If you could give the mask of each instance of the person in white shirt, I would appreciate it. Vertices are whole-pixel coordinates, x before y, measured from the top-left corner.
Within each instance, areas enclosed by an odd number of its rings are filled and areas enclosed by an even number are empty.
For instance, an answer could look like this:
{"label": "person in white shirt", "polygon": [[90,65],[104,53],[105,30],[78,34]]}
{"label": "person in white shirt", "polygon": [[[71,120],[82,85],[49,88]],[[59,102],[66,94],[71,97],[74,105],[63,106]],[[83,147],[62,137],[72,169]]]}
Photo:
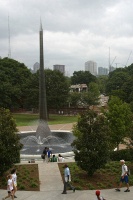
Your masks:
{"label": "person in white shirt", "polygon": [[96,196],[96,200],[106,200],[104,198],[100,196],[100,191],[98,190],[95,192]]}
{"label": "person in white shirt", "polygon": [[8,196],[7,196],[4,198],[2,198],[2,200],[6,200],[5,199],[11,197],[12,200],[14,200],[14,193],[13,184],[12,175],[10,175],[12,174],[8,175],[7,188]]}
{"label": "person in white shirt", "polygon": [[67,164],[65,164],[64,167],[65,168],[64,173],[64,188],[62,194],[67,194],[66,189],[67,191],[67,186],[69,186],[73,191],[74,193],[75,191],[75,187],[70,184],[71,179],[70,170]]}
{"label": "person in white shirt", "polygon": [[59,154],[58,157],[58,162],[64,162],[65,159],[60,155],[62,154]]}
{"label": "person in white shirt", "polygon": [[15,196],[15,194],[17,190],[17,175],[16,174],[17,170],[15,169],[14,169],[11,171],[13,183],[14,189],[14,198],[18,198]]}
{"label": "person in white shirt", "polygon": [[119,187],[115,190],[119,192],[122,191],[120,189],[122,185],[123,181],[124,183],[125,181],[127,188],[124,192],[130,192],[128,180],[128,174],[127,176],[128,170],[126,164],[125,166],[125,161],[124,160],[120,160],[120,162],[122,166],[122,174],[121,175]]}

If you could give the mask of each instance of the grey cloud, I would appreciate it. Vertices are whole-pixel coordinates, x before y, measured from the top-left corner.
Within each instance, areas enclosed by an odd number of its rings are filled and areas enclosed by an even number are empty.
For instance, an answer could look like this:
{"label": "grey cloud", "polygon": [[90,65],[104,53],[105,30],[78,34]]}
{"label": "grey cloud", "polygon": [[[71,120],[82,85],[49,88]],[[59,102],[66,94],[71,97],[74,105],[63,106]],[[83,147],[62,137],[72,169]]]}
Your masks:
{"label": "grey cloud", "polygon": [[[132,49],[133,36],[132,38],[133,31],[132,20],[133,16],[132,12],[133,2],[132,0],[78,0],[27,0],[0,0],[0,56],[4,57],[4,56],[8,50],[8,14],[9,12],[10,20],[11,46],[13,58],[24,62],[27,66],[32,67],[34,63],[39,60],[39,35],[40,17],[41,17],[44,30],[44,40],[45,64],[49,67],[56,63],[63,63],[67,66],[70,66],[71,73],[75,69],[84,69],[84,64],[87,60],[94,59],[99,65],[104,67],[108,65],[108,48],[111,47],[111,53],[112,59],[117,55],[117,62],[125,62],[129,53]],[[130,57],[130,63],[133,61],[132,56]]]}

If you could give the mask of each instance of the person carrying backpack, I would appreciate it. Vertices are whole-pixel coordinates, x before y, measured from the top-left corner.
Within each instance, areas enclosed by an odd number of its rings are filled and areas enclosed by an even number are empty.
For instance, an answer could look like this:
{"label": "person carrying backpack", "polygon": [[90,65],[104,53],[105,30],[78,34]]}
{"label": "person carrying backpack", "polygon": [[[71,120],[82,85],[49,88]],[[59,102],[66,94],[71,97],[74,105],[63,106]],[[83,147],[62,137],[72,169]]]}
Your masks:
{"label": "person carrying backpack", "polygon": [[122,166],[122,174],[121,175],[119,187],[116,189],[115,190],[119,192],[122,191],[120,189],[122,185],[123,181],[124,183],[125,181],[127,188],[124,192],[130,192],[129,185],[128,181],[129,183],[128,176],[128,169],[126,165],[124,160],[120,160],[120,162]]}

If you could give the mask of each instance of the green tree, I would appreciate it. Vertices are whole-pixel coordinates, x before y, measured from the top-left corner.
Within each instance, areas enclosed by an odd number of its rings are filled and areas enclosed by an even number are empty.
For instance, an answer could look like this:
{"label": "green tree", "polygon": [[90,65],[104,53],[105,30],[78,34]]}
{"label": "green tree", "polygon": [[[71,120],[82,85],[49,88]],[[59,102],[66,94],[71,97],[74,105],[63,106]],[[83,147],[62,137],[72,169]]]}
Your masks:
{"label": "green tree", "polygon": [[[47,104],[48,110],[53,108],[54,109],[58,109],[63,107],[64,106],[68,105],[68,95],[69,89],[68,80],[60,71],[56,70],[44,69],[45,73],[46,89],[46,94]],[[34,74],[33,74],[31,78],[28,82],[27,85],[26,92],[27,96],[26,103],[27,107],[34,108],[38,108],[39,102],[39,72],[38,72]]]}
{"label": "green tree", "polygon": [[92,105],[98,105],[99,103],[99,96],[100,94],[99,89],[97,83],[92,82],[89,84],[88,91],[80,92],[71,92],[69,95],[69,100],[68,100],[71,106],[74,107],[82,106],[83,107],[88,107]]}
{"label": "green tree", "polygon": [[79,105],[79,103],[81,99],[81,93],[77,92],[70,92],[69,94],[68,101],[69,107],[73,107],[77,108]]}
{"label": "green tree", "polygon": [[97,82],[99,89],[99,90],[101,94],[105,94],[106,92],[106,86],[108,78],[108,76],[104,75],[100,76],[97,77]]}
{"label": "green tree", "polygon": [[0,107],[3,107],[11,109],[18,108],[22,108],[24,107],[24,103],[26,98],[25,94],[25,90],[27,86],[27,80],[30,79],[31,75],[31,73],[30,71],[24,64],[12,59],[6,58],[2,58],[4,59],[0,59],[0,99],[1,99],[0,103]]}
{"label": "green tree", "polygon": [[123,103],[122,100],[121,100],[117,97],[112,96],[108,104],[108,111],[106,112],[106,116],[109,122],[109,126],[111,131],[111,135],[112,145],[113,143],[115,148],[116,146],[118,150],[119,148],[119,144],[124,142],[124,138],[128,136],[129,136],[129,132],[130,128],[132,125],[132,113],[130,109],[130,107],[127,103]]}
{"label": "green tree", "polygon": [[0,174],[1,174],[12,166],[12,164],[20,162],[20,150],[22,147],[19,137],[16,133],[17,131],[15,122],[11,114],[8,110],[1,108],[0,109]]}
{"label": "green tree", "polygon": [[121,100],[127,102],[125,103],[129,103],[133,101],[133,64],[130,65],[130,66],[123,68],[119,68],[110,73],[109,72],[109,77],[106,84],[106,93],[111,96],[116,96],[120,98]]}
{"label": "green tree", "polygon": [[109,74],[109,76],[106,86],[106,93],[109,95],[114,95],[112,94],[113,92],[114,91],[121,90],[123,85],[130,77],[130,76],[127,71],[127,70],[119,68]]}
{"label": "green tree", "polygon": [[31,109],[33,108],[38,109],[39,103],[39,71],[36,73],[32,74],[30,79],[27,80],[27,85],[25,89],[25,94],[26,98],[24,103],[24,107],[27,109]]}
{"label": "green tree", "polygon": [[89,85],[90,82],[96,82],[96,77],[93,75],[88,71],[76,71],[72,74],[74,75],[71,77],[71,84],[75,85],[78,84],[84,84]]}
{"label": "green tree", "polygon": [[80,167],[87,172],[89,176],[92,176],[96,170],[100,168],[105,165],[108,159],[109,155],[109,150],[111,149],[110,140],[110,132],[107,120],[104,116],[99,116],[93,111],[89,110],[85,113],[80,115],[80,116],[77,123],[73,129],[73,132],[76,137],[72,145],[74,148],[75,156],[75,160]]}
{"label": "green tree", "polygon": [[99,89],[97,83],[91,82],[89,85],[88,90],[87,92],[83,92],[81,96],[81,101],[83,105],[91,106],[92,105],[98,105],[99,103],[99,96],[100,94]]}
{"label": "green tree", "polygon": [[68,99],[69,88],[68,81],[65,76],[61,72],[57,70],[53,70],[47,69],[46,71],[45,69],[46,81],[46,87],[47,103],[48,109],[52,108],[57,109],[61,108],[67,105]]}

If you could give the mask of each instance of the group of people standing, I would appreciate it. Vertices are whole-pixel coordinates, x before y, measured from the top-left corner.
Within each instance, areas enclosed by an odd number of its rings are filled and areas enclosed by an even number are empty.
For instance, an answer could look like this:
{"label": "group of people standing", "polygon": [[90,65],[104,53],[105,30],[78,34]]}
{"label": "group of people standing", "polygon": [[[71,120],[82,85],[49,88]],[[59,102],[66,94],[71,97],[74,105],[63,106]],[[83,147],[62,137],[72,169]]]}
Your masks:
{"label": "group of people standing", "polygon": [[1,199],[4,200],[10,197],[11,197],[12,200],[15,200],[13,199],[18,197],[15,196],[15,194],[17,190],[17,173],[16,175],[17,170],[16,169],[12,169],[11,172],[12,173],[7,176],[8,179],[7,184],[7,189],[8,195],[5,197]]}
{"label": "group of people standing", "polygon": [[46,163],[51,162],[58,162],[56,161],[60,162],[64,162],[64,160],[65,160],[61,154],[57,155],[59,156],[57,158],[54,154],[52,157],[52,151],[47,147],[45,147],[41,156],[43,160],[43,162],[48,162]]}
{"label": "group of people standing", "polygon": [[43,151],[43,152],[42,156],[41,156],[44,162],[46,161],[47,163],[50,162],[50,158],[52,155],[52,151],[47,147],[45,147]]}

